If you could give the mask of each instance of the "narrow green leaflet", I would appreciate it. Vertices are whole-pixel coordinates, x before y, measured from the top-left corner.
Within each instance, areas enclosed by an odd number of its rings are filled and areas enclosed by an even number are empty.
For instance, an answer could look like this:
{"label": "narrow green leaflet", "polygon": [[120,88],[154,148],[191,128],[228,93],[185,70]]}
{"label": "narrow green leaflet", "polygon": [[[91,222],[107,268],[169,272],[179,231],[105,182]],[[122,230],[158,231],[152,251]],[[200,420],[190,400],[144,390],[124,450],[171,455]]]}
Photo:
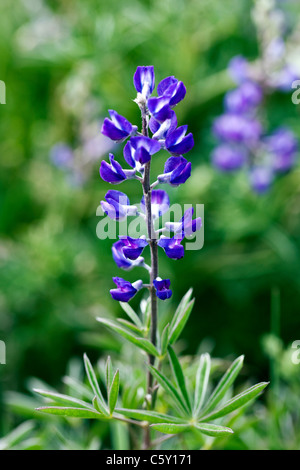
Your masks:
{"label": "narrow green leaflet", "polygon": [[25,439],[29,437],[32,433],[33,432],[35,427],[35,423],[32,421],[28,421],[23,423],[16,428],[4,437],[0,439],[0,451],[3,450],[11,449],[13,446],[17,445]]}
{"label": "narrow green leaflet", "polygon": [[153,344],[148,340],[144,338],[140,338],[136,336],[130,331],[129,331],[115,322],[113,321],[101,318],[97,318],[97,321],[117,332],[129,341],[137,346],[141,349],[154,356],[159,357],[159,353]]}
{"label": "narrow green leaflet", "polygon": [[143,329],[143,325],[139,317],[138,316],[129,304],[125,302],[119,302],[121,307],[128,316],[135,324],[139,329]]}
{"label": "narrow green leaflet", "polygon": [[210,424],[206,423],[202,423],[200,424],[196,424],[195,426],[200,432],[209,436],[215,437],[229,435],[229,434],[233,434],[233,430],[230,428],[218,425]]}
{"label": "narrow green leaflet", "polygon": [[243,365],[244,356],[240,356],[235,360],[225,373],[209,398],[204,408],[203,413],[207,414],[216,407],[216,406],[222,399],[225,395],[228,390],[231,386],[238,375]]}
{"label": "narrow green leaflet", "polygon": [[167,423],[180,424],[184,424],[185,422],[184,420],[179,418],[152,411],[144,410],[139,410],[119,408],[114,409],[116,412],[125,416],[131,418],[144,421],[148,421],[150,423]]}
{"label": "narrow green leaflet", "polygon": [[84,361],[85,367],[89,382],[94,393],[97,397],[98,401],[98,405],[100,409],[104,415],[108,415],[109,414],[107,410],[105,402],[98,383],[95,373],[91,364],[86,354],[84,354]]}
{"label": "narrow green leaflet", "polygon": [[160,346],[161,351],[161,355],[164,356],[166,354],[169,341],[169,330],[170,326],[171,325],[167,324],[164,329],[161,336],[161,348]]}
{"label": "narrow green leaflet", "polygon": [[93,408],[98,412],[101,414],[102,414],[102,412],[99,406],[99,402],[97,396],[94,396],[93,401],[92,399]]}
{"label": "narrow green leaflet", "polygon": [[188,411],[188,409],[184,401],[172,383],[165,377],[155,368],[152,366],[148,366],[152,374],[155,378],[157,381],[171,398],[173,398],[173,399],[175,403],[181,411],[182,412],[186,414]]}
{"label": "narrow green leaflet", "polygon": [[174,326],[170,325],[169,343],[172,344],[175,342],[180,335],[189,317],[194,305],[195,299],[193,299],[181,310],[176,322],[175,322]]}
{"label": "narrow green leaflet", "polygon": [[150,328],[151,322],[151,306],[150,297],[149,297],[146,302],[143,318],[144,320],[144,328],[147,332]]}
{"label": "narrow green leaflet", "polygon": [[156,430],[162,433],[169,434],[176,434],[181,433],[190,429],[192,427],[188,424],[177,424],[163,423],[161,424],[156,424],[150,425],[152,429]]}
{"label": "narrow green leaflet", "polygon": [[182,369],[178,359],[174,351],[171,346],[168,346],[168,350],[170,362],[172,366],[173,372],[178,386],[181,391],[183,397],[189,411],[191,411],[191,405],[188,393],[186,387],[185,381]]}
{"label": "narrow green leaflet", "polygon": [[108,356],[106,364],[106,384],[107,390],[109,390],[111,386],[113,378],[113,372],[111,360],[110,356]]}
{"label": "narrow green leaflet", "polygon": [[82,408],[68,407],[42,407],[35,409],[38,411],[44,413],[61,416],[66,417],[78,418],[91,419],[107,419],[107,417],[95,411]]}
{"label": "narrow green leaflet", "polygon": [[73,406],[85,408],[89,409],[93,409],[91,405],[91,404],[81,400],[62,394],[36,389],[34,389],[34,392],[46,398],[48,398],[54,401],[55,403],[67,406]]}
{"label": "narrow green leaflet", "polygon": [[118,396],[119,392],[119,370],[117,370],[113,378],[111,386],[109,390],[108,391],[108,402],[109,406],[110,414],[112,414],[114,410],[117,403]]}
{"label": "narrow green leaflet", "polygon": [[200,420],[203,421],[208,421],[216,419],[224,416],[230,413],[243,406],[251,400],[257,397],[264,389],[268,384],[268,382],[262,382],[257,384],[236,396],[230,400],[217,410],[207,415]]}
{"label": "narrow green leaflet", "polygon": [[86,385],[80,382],[79,380],[69,376],[65,376],[62,380],[65,385],[67,385],[70,390],[69,393],[71,392],[75,394],[76,395],[80,395],[81,397],[90,401],[93,399],[93,393],[89,386]]}
{"label": "narrow green leaflet", "polygon": [[194,289],[190,288],[181,300],[176,310],[171,322],[170,327],[171,331],[174,327],[174,326],[177,322],[178,318],[182,313],[185,309],[189,302],[191,298],[193,290]]}
{"label": "narrow green leaflet", "polygon": [[208,385],[211,367],[211,360],[209,354],[206,353],[201,355],[196,377],[195,399],[194,402],[194,412],[196,416],[200,411],[204,401]]}
{"label": "narrow green leaflet", "polygon": [[134,324],[126,320],[121,318],[117,318],[117,321],[134,332],[135,334],[136,332],[139,336],[142,335],[142,331]]}

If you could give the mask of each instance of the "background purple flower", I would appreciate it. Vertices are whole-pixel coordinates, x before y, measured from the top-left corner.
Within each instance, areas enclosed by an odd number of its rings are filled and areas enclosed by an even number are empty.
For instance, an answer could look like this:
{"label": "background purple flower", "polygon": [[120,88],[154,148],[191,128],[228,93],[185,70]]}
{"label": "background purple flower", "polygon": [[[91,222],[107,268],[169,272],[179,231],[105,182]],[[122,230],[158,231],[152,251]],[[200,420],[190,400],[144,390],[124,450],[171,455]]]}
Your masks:
{"label": "background purple flower", "polygon": [[250,171],[249,177],[251,186],[256,193],[260,194],[264,194],[270,187],[273,180],[273,173],[271,169],[271,168],[263,166],[255,166],[257,167],[253,167]]}
{"label": "background purple flower", "polygon": [[285,128],[281,128],[276,130],[273,134],[266,139],[266,143],[268,151],[272,154],[272,165],[274,170],[278,172],[284,172],[290,170],[294,164],[298,150],[298,142],[293,132]]}
{"label": "background purple flower", "polygon": [[223,140],[230,142],[243,143],[248,145],[252,145],[256,143],[259,139],[262,133],[262,127],[260,122],[253,118],[248,117],[235,114],[228,113],[221,116],[215,120],[214,125],[214,132],[216,136]]}
{"label": "background purple flower", "polygon": [[50,154],[50,157],[55,166],[66,169],[71,167],[74,160],[74,154],[72,149],[66,144],[62,143],[58,143],[52,147]]}
{"label": "background purple flower", "polygon": [[242,83],[240,87],[234,90],[227,93],[225,97],[225,106],[228,112],[241,114],[244,113],[248,113],[252,111],[261,103],[263,96],[262,90],[260,86],[253,82],[247,81]]}
{"label": "background purple flower", "polygon": [[249,64],[245,57],[244,57],[240,55],[237,56],[232,58],[228,66],[228,70],[231,77],[235,82],[239,84],[243,82],[248,79],[249,75]]}
{"label": "background purple flower", "polygon": [[236,146],[231,146],[227,144],[222,144],[215,148],[212,154],[212,161],[215,167],[223,171],[233,171],[239,169],[246,163],[247,157],[247,152],[244,148]]}

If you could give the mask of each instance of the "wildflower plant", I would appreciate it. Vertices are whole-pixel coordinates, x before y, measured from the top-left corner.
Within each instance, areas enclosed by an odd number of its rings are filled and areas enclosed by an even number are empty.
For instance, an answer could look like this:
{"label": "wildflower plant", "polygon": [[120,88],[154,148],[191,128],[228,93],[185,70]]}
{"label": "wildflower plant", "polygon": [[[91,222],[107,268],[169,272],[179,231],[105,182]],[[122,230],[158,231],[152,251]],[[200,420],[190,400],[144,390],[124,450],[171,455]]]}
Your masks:
{"label": "wildflower plant", "polygon": [[237,88],[226,93],[224,100],[225,113],[215,119],[213,126],[213,132],[219,143],[212,152],[212,163],[219,170],[225,172],[233,172],[246,168],[250,185],[255,193],[262,194],[269,190],[276,176],[287,173],[295,166],[298,155],[298,141],[292,130],[285,126],[281,126],[270,133],[266,131],[266,121],[263,110],[266,97],[275,92],[291,92],[293,81],[300,76],[300,69],[297,61],[291,53],[295,48],[293,44],[293,35],[285,33],[288,29],[285,15],[274,0],[255,0],[252,16],[257,32],[260,53],[256,61],[250,63],[244,56],[236,56],[229,62],[228,71]]}
{"label": "wildflower plant", "polygon": [[[193,208],[186,210],[180,220],[166,223],[162,229],[155,229],[155,221],[168,211],[170,204],[169,196],[165,190],[157,188],[161,183],[176,187],[187,182],[191,172],[191,164],[184,156],[193,148],[194,140],[186,125],[178,126],[177,119],[174,109],[185,97],[186,89],[183,83],[172,76],[163,79],[157,86],[157,96],[153,96],[155,81],[153,66],[139,66],[136,71],[133,80],[137,95],[135,100],[141,111],[141,132],[124,117],[113,110],[109,111],[109,117],[104,120],[102,133],[115,142],[124,142],[124,161],[121,165],[111,153],[108,161],[101,161],[100,174],[103,180],[115,186],[128,180],[136,180],[131,184],[140,184],[142,200],[139,207],[131,204],[127,194],[111,188],[100,205],[107,217],[117,222],[132,217],[143,217],[148,235],[136,237],[122,235],[112,245],[112,256],[118,268],[129,271],[137,266],[145,268],[147,280],[138,279],[132,282],[119,276],[113,278],[115,287],[110,290],[111,297],[119,303],[129,319],[118,319],[96,318],[100,324],[119,334],[146,356],[147,360],[143,367],[137,360],[138,376],[144,378],[136,383],[131,369],[127,369],[120,358],[120,368],[114,370],[110,356],[100,374],[102,385],[88,357],[84,356],[85,368],[93,398],[89,401],[58,393],[40,390],[35,391],[52,402],[38,410],[42,412],[67,417],[94,419],[105,421],[118,420],[141,429],[136,446],[145,449],[158,447],[165,439],[181,433],[193,433],[199,438],[199,446],[203,444],[203,436],[225,436],[233,433],[232,429],[225,425],[226,416],[245,405],[259,395],[268,383],[262,382],[233,397],[231,393],[232,385],[242,367],[243,355],[235,360],[214,389],[210,384],[211,362],[210,354],[204,354],[198,359],[193,380],[187,380],[186,372],[176,351],[176,343],[191,313],[194,303],[191,288],[184,296],[169,322],[161,325],[158,321],[158,304],[172,297],[171,280],[160,277],[158,255],[160,248],[170,260],[180,260],[184,255],[183,240],[203,229],[201,217],[193,218]],[[168,153],[163,171],[153,183],[150,178],[151,161],[162,150]],[[141,301],[139,314],[127,303],[143,289],[148,294]],[[146,264],[143,254],[149,246],[151,265]],[[157,432],[166,434],[166,438],[157,438]],[[173,235],[165,236],[163,232],[169,232]],[[127,391],[130,386],[130,399]]]}

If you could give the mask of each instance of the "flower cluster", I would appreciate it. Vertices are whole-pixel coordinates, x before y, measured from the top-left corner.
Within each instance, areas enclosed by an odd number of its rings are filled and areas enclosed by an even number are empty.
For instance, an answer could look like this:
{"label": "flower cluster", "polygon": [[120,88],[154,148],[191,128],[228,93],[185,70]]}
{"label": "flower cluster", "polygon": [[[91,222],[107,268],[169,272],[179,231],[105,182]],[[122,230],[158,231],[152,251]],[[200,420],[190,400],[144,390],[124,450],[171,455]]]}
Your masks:
{"label": "flower cluster", "polygon": [[[130,179],[138,180],[142,184],[143,192],[139,207],[131,204],[126,194],[116,190],[109,190],[100,205],[107,216],[114,220],[123,220],[130,216],[143,216],[148,228],[148,237],[144,236],[137,238],[122,235],[113,245],[112,250],[113,258],[119,268],[130,270],[136,266],[142,266],[150,272],[150,284],[144,284],[141,280],[131,283],[119,277],[112,278],[117,287],[110,291],[113,299],[128,302],[143,286],[152,289],[161,300],[167,299],[172,295],[169,279],[161,279],[153,266],[148,266],[142,256],[144,250],[149,244],[151,250],[155,246],[161,247],[169,258],[178,259],[184,257],[184,248],[181,243],[185,237],[190,235],[201,227],[201,218],[193,219],[193,209],[188,209],[178,223],[167,223],[163,229],[154,231],[154,221],[167,212],[171,206],[167,191],[153,188],[160,184],[166,184],[176,187],[186,182],[191,174],[191,163],[183,156],[191,150],[194,145],[193,135],[187,132],[187,126],[177,126],[177,118],[173,108],[185,98],[186,90],[184,84],[173,76],[165,78],[157,86],[157,96],[152,96],[155,86],[154,66],[138,66],[133,78],[137,96],[135,100],[141,110],[142,120],[142,133],[125,118],[113,110],[109,110],[110,118],[105,118],[102,128],[102,133],[113,141],[118,143],[127,141],[123,149],[124,163],[117,162],[113,154],[109,154],[109,162],[102,160],[100,168],[100,175],[104,181],[116,185]],[[162,150],[167,151],[169,155],[165,163],[163,173],[159,175],[154,183],[150,184],[150,169],[151,159]],[[159,234],[164,230],[173,233],[172,237]],[[123,168],[126,163],[130,168]]]}
{"label": "flower cluster", "polygon": [[[243,168],[247,168],[250,184],[253,190],[260,194],[268,190],[276,174],[288,172],[295,164],[298,148],[297,140],[292,131],[284,127],[280,127],[268,135],[265,130],[260,119],[260,108],[265,94],[269,94],[274,89],[282,90],[291,89],[296,72],[283,60],[285,44],[281,35],[283,19],[280,10],[274,10],[274,5],[270,2],[257,2],[253,15],[261,40],[262,55],[256,62],[250,63],[242,56],[233,57],[229,65],[229,72],[237,87],[226,94],[224,101],[225,113],[216,119],[213,126],[213,131],[219,143],[212,153],[212,161],[215,167],[224,172],[231,172]],[[264,22],[260,21],[263,16]]]}

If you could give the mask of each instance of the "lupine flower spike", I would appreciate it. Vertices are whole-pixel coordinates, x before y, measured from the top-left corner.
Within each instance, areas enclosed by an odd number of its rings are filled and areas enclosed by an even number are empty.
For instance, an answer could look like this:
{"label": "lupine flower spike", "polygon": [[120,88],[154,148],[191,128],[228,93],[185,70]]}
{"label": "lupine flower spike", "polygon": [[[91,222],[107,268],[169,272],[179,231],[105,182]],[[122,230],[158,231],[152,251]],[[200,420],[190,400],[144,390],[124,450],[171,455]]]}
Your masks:
{"label": "lupine flower spike", "polygon": [[[185,97],[186,89],[183,83],[172,75],[158,82],[157,96],[152,96],[155,86],[154,66],[138,66],[132,80],[137,92],[136,102],[141,110],[143,122],[142,133],[138,133],[137,128],[114,110],[109,110],[110,119],[106,118],[102,128],[102,133],[114,141],[121,142],[128,140],[123,149],[124,160],[131,169],[125,169],[123,163],[117,161],[114,155],[109,155],[110,163],[101,161],[100,175],[105,182],[115,185],[130,179],[139,179],[143,187],[143,196],[140,203],[140,213],[137,206],[131,204],[125,193],[113,190],[107,192],[101,206],[106,215],[114,220],[122,221],[131,216],[143,216],[147,224],[152,229],[155,220],[167,213],[170,207],[170,201],[167,192],[161,189],[152,189],[149,177],[149,170],[152,158],[158,158],[157,154],[162,148],[170,154],[165,162],[164,173],[158,175],[155,184],[168,184],[174,187],[184,184],[191,175],[191,163],[183,156],[191,150],[194,145],[193,135],[187,132],[187,125],[177,127],[177,118],[174,109]],[[112,251],[113,257],[118,267],[128,271],[137,266],[141,266],[151,271],[150,288],[161,300],[171,297],[170,280],[161,280],[156,273],[152,272],[155,268],[146,265],[141,254],[149,244],[153,259],[157,257],[157,247],[161,247],[169,258],[179,259],[184,256],[183,238],[201,228],[201,220],[192,220],[193,210],[188,210],[180,221],[174,224],[170,224],[165,228],[175,233],[171,238],[161,235],[159,239],[148,229],[148,236],[137,238],[122,236],[113,244]],[[117,288],[111,290],[112,298],[128,302],[143,285],[138,280],[138,286],[120,278],[114,278]],[[241,102],[256,102],[259,91],[245,88]]]}

